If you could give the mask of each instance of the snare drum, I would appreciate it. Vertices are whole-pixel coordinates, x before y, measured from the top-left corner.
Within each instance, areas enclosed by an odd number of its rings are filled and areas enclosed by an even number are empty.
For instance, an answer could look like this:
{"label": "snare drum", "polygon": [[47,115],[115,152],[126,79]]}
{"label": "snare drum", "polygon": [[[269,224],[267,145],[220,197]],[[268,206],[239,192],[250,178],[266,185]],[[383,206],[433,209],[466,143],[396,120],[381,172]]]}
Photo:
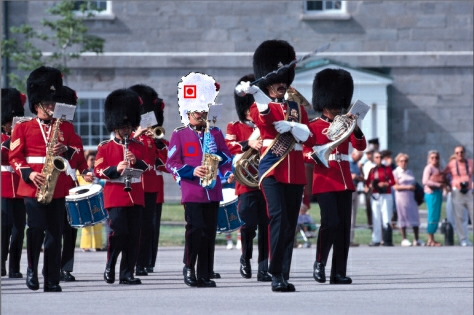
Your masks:
{"label": "snare drum", "polygon": [[69,190],[69,196],[65,196],[66,202],[67,218],[69,223],[72,227],[79,228],[96,225],[107,219],[108,215],[104,208],[102,186],[98,184],[79,186]]}
{"label": "snare drum", "polygon": [[231,188],[224,188],[223,191],[223,198],[224,200],[220,202],[220,206],[218,211],[217,228],[217,233],[227,232],[231,232],[236,230],[240,228],[244,223],[241,219],[237,209],[238,196],[235,195],[235,189]]}

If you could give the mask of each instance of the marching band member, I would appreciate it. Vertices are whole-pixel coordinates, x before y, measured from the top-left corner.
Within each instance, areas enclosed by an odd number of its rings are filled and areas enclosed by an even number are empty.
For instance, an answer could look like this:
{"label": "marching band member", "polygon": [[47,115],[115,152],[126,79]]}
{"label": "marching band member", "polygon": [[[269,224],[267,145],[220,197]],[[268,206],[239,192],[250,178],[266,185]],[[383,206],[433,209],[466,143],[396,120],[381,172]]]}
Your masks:
{"label": "marching band member", "polygon": [[[350,142],[355,149],[362,151],[366,146],[366,140],[360,128],[356,125],[354,131],[329,155],[328,168],[318,162],[314,165],[312,193],[316,194],[321,212],[321,224],[318,234],[316,254],[313,275],[316,281],[322,283],[326,282],[325,267],[330,250],[333,246],[332,266],[330,280],[330,284],[349,284],[353,281],[346,275],[347,263],[350,241],[352,193],[355,189],[351,176],[348,152]],[[310,130],[314,136],[312,140],[312,145],[322,145],[331,142],[322,131],[329,128],[336,115],[340,115],[343,109],[347,109],[350,104],[353,92],[353,82],[350,73],[341,69],[326,69],[316,74],[313,84],[313,107],[315,111],[323,112],[321,116],[311,121],[309,125]],[[353,119],[353,114],[347,114]]]}
{"label": "marching band member", "polygon": [[[138,127],[132,136],[144,144],[148,155],[148,160],[154,162],[150,165],[150,169],[144,172],[142,176],[142,183],[145,194],[145,204],[140,225],[141,229],[140,240],[140,246],[136,270],[136,275],[148,275],[147,269],[152,271],[155,263],[158,248],[159,232],[161,216],[163,193],[164,186],[162,172],[157,169],[163,168],[162,151],[166,149],[166,144],[165,140],[155,138],[152,131]],[[164,104],[163,100],[159,98],[157,92],[149,86],[138,84],[129,88],[134,91],[139,95],[143,102],[141,109],[141,114],[145,114],[149,112],[153,112],[158,123],[150,128],[152,129],[163,124],[163,114]],[[158,204],[158,194],[161,197]]]}
{"label": "marching band member", "polygon": [[[238,197],[238,210],[241,218],[245,223],[240,229],[242,244],[242,254],[240,258],[240,273],[242,277],[248,279],[252,277],[251,265],[250,261],[253,251],[253,240],[256,236],[256,230],[258,226],[258,266],[257,281],[271,281],[271,275],[268,274],[268,218],[266,214],[266,204],[262,193],[258,187],[252,188],[237,182],[235,186],[235,192]],[[250,149],[257,150],[257,155],[262,145],[262,139],[249,140],[250,136],[257,127],[253,122],[249,110],[254,101],[253,95],[238,96],[234,92],[234,99],[239,121],[229,123],[227,126],[226,143],[230,151],[233,155],[242,153]],[[241,78],[238,82],[245,81],[254,81],[256,77],[252,74]]]}
{"label": "marching band member", "polygon": [[109,215],[109,224],[112,231],[108,236],[109,240],[108,244],[106,268],[104,274],[104,280],[110,284],[115,283],[115,267],[119,254],[122,253],[119,276],[119,283],[131,285],[141,284],[141,280],[134,277],[134,271],[138,256],[140,232],[140,221],[144,203],[144,192],[140,178],[125,178],[121,176],[123,170],[130,167],[146,171],[150,165],[146,162],[147,156],[144,144],[135,139],[130,137],[133,129],[138,127],[140,123],[140,108],[142,101],[137,93],[129,89],[119,89],[110,93],[105,100],[104,109],[105,124],[108,131],[114,133],[114,139],[101,142],[98,147],[94,169],[94,173],[98,178],[106,180],[103,191],[104,199],[104,207]]}
{"label": "marching band member", "polygon": [[[291,292],[295,291],[295,286],[287,282],[289,278],[294,238],[304,185],[306,184],[304,163],[301,143],[309,138],[308,119],[307,114],[303,107],[295,102],[285,100],[284,96],[295,75],[294,67],[287,67],[259,81],[258,85],[251,86],[248,82],[243,82],[235,88],[237,94],[253,94],[255,101],[250,110],[250,116],[259,129],[263,140],[259,169],[260,187],[265,197],[267,204],[267,214],[270,220],[269,226],[270,260],[269,271],[272,275],[272,291]],[[293,48],[288,42],[280,40],[269,40],[262,43],[256,50],[253,57],[253,68],[256,77],[262,78],[267,74],[294,60],[296,55]]]}
{"label": "marching band member", "polygon": [[9,278],[22,278],[23,276],[20,270],[20,263],[23,245],[24,233],[26,222],[26,211],[23,198],[16,193],[20,179],[9,164],[8,160],[10,148],[10,139],[12,128],[13,116],[24,116],[24,104],[26,101],[26,96],[13,88],[4,88],[1,95],[2,101],[2,115],[1,122],[2,126],[1,143],[1,173],[2,183],[1,187],[2,213],[1,256],[2,254],[1,271],[1,277],[6,276],[6,262],[9,254],[9,270],[8,274]]}
{"label": "marching band member", "polygon": [[[50,189],[52,182],[46,182],[46,174],[41,174],[46,161],[52,161],[52,156],[60,156],[67,160],[71,160],[76,151],[71,145],[75,134],[72,123],[65,121],[60,122],[51,116],[54,111],[56,94],[62,88],[62,75],[58,69],[42,66],[31,73],[27,80],[27,93],[31,112],[37,115],[34,119],[16,124],[11,138],[9,162],[21,179],[18,187],[17,194],[24,197],[28,219],[28,228],[26,234],[28,263],[26,285],[30,290],[39,290],[38,272],[37,271],[41,249],[44,240],[44,264],[43,271],[45,292],[61,292],[63,288],[59,285],[60,275],[61,238],[65,211],[65,197],[68,193],[68,180],[65,172],[59,172],[54,190]],[[44,192],[45,198],[37,198],[37,192]],[[52,195],[50,203],[47,197]]]}
{"label": "marching band member", "polygon": [[[232,183],[234,174],[231,174],[231,155],[227,147],[221,130],[216,127],[207,127],[207,114],[209,110],[209,105],[213,104],[218,93],[219,86],[211,76],[205,74],[191,72],[178,83],[178,104],[183,126],[176,128],[172,134],[168,149],[168,159],[165,166],[173,175],[180,186],[185,210],[186,229],[185,236],[185,248],[183,261],[184,265],[183,272],[185,284],[189,286],[208,287],[215,287],[213,267],[217,221],[219,202],[223,199],[221,181],[215,180],[208,184],[201,185],[201,179],[207,179],[209,168],[203,162],[204,153],[218,155],[221,160],[218,164],[219,171]],[[218,169],[214,169],[212,173],[217,174]],[[195,272],[196,262],[198,267]]]}

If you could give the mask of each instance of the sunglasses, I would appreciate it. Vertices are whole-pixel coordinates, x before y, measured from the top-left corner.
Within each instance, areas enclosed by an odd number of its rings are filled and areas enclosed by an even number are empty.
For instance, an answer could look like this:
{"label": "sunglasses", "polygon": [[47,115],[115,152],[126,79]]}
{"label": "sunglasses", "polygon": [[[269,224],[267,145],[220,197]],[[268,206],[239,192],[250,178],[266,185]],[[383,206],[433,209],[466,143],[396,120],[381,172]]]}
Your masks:
{"label": "sunglasses", "polygon": [[399,160],[399,162],[407,162],[409,161],[405,159],[403,160]]}
{"label": "sunglasses", "polygon": [[455,154],[462,154],[465,152],[463,151],[459,151],[455,152]]}
{"label": "sunglasses", "polygon": [[374,156],[374,160],[376,158],[381,158],[381,156]]}
{"label": "sunglasses", "polygon": [[429,158],[434,159],[439,159],[439,157],[437,156],[432,156]]}

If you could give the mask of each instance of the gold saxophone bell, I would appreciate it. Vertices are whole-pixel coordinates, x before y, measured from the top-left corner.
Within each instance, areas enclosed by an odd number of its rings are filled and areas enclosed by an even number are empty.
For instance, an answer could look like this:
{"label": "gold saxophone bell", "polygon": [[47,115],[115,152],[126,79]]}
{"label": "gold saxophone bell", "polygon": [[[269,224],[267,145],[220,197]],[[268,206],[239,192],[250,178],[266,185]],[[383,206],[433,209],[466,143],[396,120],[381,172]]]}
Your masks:
{"label": "gold saxophone bell", "polygon": [[149,128],[149,132],[150,132],[152,137],[156,139],[162,139],[165,135],[165,129],[163,127],[159,126],[158,126],[154,128]]}

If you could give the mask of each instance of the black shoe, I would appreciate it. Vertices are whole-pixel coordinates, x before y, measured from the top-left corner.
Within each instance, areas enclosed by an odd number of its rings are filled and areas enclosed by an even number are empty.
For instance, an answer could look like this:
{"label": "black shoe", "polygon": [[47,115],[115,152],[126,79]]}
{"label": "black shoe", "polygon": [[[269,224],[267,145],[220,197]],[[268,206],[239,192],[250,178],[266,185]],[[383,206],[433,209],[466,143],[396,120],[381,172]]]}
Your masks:
{"label": "black shoe", "polygon": [[75,281],[76,280],[74,276],[68,271],[61,271],[60,274],[60,281],[69,282]]}
{"label": "black shoe", "polygon": [[342,276],[338,274],[334,275],[336,276],[330,278],[330,284],[350,284],[352,283],[352,279],[348,277]]}
{"label": "black shoe", "polygon": [[106,268],[104,272],[104,279],[107,283],[112,284],[115,282],[115,271],[110,268]]}
{"label": "black shoe", "polygon": [[216,283],[212,280],[208,279],[200,278],[197,281],[197,286],[200,287],[216,287]]}
{"label": "black shoe", "polygon": [[393,243],[385,243],[385,241],[382,245],[382,246],[393,247],[394,246]]}
{"label": "black shoe", "polygon": [[220,274],[213,271],[210,277],[210,279],[220,279],[221,277],[221,275]]}
{"label": "black shoe", "polygon": [[245,260],[245,259],[241,257],[240,260],[240,273],[243,278],[250,279],[252,276],[250,260]]}
{"label": "black shoe", "polygon": [[7,272],[6,274],[6,269],[2,268],[1,270],[1,274],[2,278],[4,276],[6,276]]}
{"label": "black shoe", "polygon": [[154,271],[154,267],[145,267],[146,272],[149,273],[153,273]]}
{"label": "black shoe", "polygon": [[185,266],[183,268],[184,283],[189,286],[193,287],[197,286],[197,282],[195,274],[194,268],[189,268]]}
{"label": "black shoe", "polygon": [[282,274],[280,274],[274,275],[276,274],[272,275],[272,291],[277,292],[287,292],[288,290],[287,282],[284,279]]}
{"label": "black shoe", "polygon": [[121,279],[119,282],[119,284],[124,284],[133,285],[142,284],[141,280],[139,278],[135,278],[132,276],[129,277],[125,279]]}
{"label": "black shoe", "polygon": [[8,278],[23,278],[23,276],[21,272],[12,272],[10,271],[8,276],[10,277]]}
{"label": "black shoe", "polygon": [[295,292],[296,290],[295,286],[291,283],[286,282],[287,286],[287,291],[290,292]]}
{"label": "black shoe", "polygon": [[269,282],[272,281],[272,276],[266,271],[258,271],[257,276],[257,281],[265,282]]}
{"label": "black shoe", "polygon": [[29,268],[27,270],[27,274],[26,283],[27,287],[31,290],[38,290],[39,288],[39,284],[38,279],[37,272],[34,272],[33,269]]}
{"label": "black shoe", "polygon": [[62,289],[60,285],[58,284],[54,284],[47,282],[44,286],[44,292],[62,292]]}
{"label": "black shoe", "polygon": [[136,267],[136,272],[134,273],[138,276],[147,276],[148,274],[148,272],[144,269],[146,268],[140,267]]}
{"label": "black shoe", "polygon": [[316,262],[315,261],[313,268],[313,276],[316,281],[320,283],[325,283],[326,281],[325,268],[324,264]]}
{"label": "black shoe", "polygon": [[375,247],[380,246],[380,242],[371,242],[367,245],[370,247]]}

